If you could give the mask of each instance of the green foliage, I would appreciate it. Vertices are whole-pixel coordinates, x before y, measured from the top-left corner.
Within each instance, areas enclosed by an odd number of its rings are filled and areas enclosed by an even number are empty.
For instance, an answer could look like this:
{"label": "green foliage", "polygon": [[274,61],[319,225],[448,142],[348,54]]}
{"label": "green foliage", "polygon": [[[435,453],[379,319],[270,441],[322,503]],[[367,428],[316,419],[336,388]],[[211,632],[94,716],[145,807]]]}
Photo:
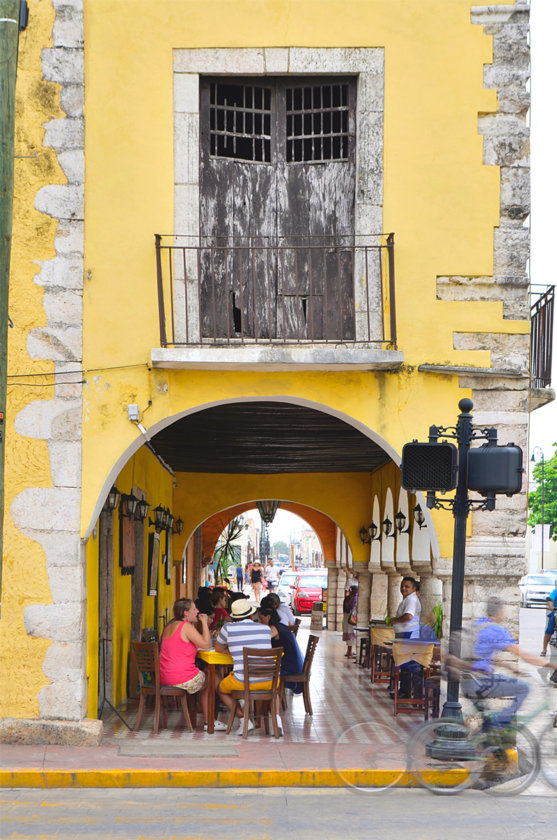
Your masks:
{"label": "green foliage", "polygon": [[432,611],[432,619],[431,626],[439,640],[442,636],[442,631],[443,613],[442,604],[437,604]]}
{"label": "green foliage", "polygon": [[553,444],[555,450],[553,456],[543,463],[543,484],[542,480],[542,461],[535,462],[532,473],[537,485],[536,489],[530,493],[528,499],[529,511],[528,524],[534,529],[535,525],[542,523],[542,499],[543,501],[543,522],[550,525],[550,537],[553,541],[557,541],[557,442]]}
{"label": "green foliage", "polygon": [[232,520],[224,529],[218,541],[214,552],[213,559],[215,562],[215,579],[217,583],[227,582],[230,567],[239,564],[241,557],[241,548],[236,543],[244,528],[244,520],[238,517]]}
{"label": "green foliage", "polygon": [[286,542],[281,540],[276,542],[272,545],[273,554],[277,557],[279,554],[283,554],[290,555],[290,549]]}

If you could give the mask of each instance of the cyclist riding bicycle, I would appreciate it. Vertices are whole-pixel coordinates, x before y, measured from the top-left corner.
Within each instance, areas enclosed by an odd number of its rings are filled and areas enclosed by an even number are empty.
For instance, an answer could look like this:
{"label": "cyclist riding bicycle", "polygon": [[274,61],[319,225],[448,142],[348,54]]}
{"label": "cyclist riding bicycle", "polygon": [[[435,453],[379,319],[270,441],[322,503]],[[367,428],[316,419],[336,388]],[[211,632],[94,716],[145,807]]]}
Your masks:
{"label": "cyclist riding bicycle", "polygon": [[456,660],[452,657],[452,667],[456,661],[465,674],[462,684],[463,694],[474,700],[489,698],[511,698],[511,703],[490,717],[489,726],[503,728],[511,725],[514,717],[524,702],[529,692],[529,685],[518,677],[520,670],[515,662],[503,661],[499,663],[515,675],[509,676],[495,672],[494,660],[499,653],[504,651],[530,664],[547,668],[554,672],[551,677],[552,682],[556,679],[557,671],[550,663],[521,649],[514,638],[502,624],[504,617],[504,602],[495,595],[487,600],[485,617],[476,619],[467,633],[470,634],[468,645],[471,649],[464,659]]}

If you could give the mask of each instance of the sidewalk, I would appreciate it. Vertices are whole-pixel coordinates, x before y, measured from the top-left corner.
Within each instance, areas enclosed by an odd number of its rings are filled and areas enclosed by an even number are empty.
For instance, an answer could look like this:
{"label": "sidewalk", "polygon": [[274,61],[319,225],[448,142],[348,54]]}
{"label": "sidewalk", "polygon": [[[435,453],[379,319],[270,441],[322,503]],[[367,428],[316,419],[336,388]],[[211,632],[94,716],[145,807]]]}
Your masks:
{"label": "sidewalk", "polygon": [[[289,695],[288,708],[282,715],[284,736],[278,740],[257,729],[245,739],[234,730],[228,736],[222,732],[209,735],[200,730],[190,734],[184,728],[180,712],[169,713],[169,727],[152,736],[152,712],[144,715],[141,732],[131,733],[110,710],[103,716],[105,727],[102,745],[95,747],[0,745],[0,785],[4,787],[228,787],[232,786],[339,787],[363,779],[379,786],[389,785],[405,765],[405,746],[409,735],[423,720],[418,714],[393,717],[393,704],[385,685],[372,685],[368,670],[346,659],[340,632],[320,631],[311,679],[312,717],[305,715],[302,696]],[[543,688],[534,673],[527,709],[539,705]],[[309,619],[304,619],[299,635],[300,646],[304,651],[309,633]],[[119,710],[134,725],[136,702]],[[362,744],[362,731],[350,734],[350,727],[366,722]],[[404,772],[397,784],[408,785],[412,782]],[[536,619],[532,611],[524,611],[528,624]],[[335,768],[344,770],[342,779]]]}
{"label": "sidewalk", "polygon": [[[345,786],[332,765],[340,762],[344,768],[358,768],[362,747],[354,739],[343,745],[335,758],[332,753],[334,743],[356,722],[374,721],[371,743],[372,761],[382,770],[404,766],[404,744],[408,734],[422,719],[417,716],[392,717],[392,702],[384,685],[371,686],[369,671],[346,659],[340,632],[324,631],[318,633],[320,638],[313,665],[310,691],[314,713],[312,717],[305,714],[302,695],[288,695],[288,708],[282,715],[283,737],[278,740],[257,729],[245,739],[234,729],[230,735],[221,732],[209,735],[201,731],[190,733],[184,729],[181,713],[174,711],[169,714],[169,727],[152,736],[152,711],[145,715],[139,733],[130,732],[110,710],[103,716],[105,728],[102,744],[97,747],[66,747],[46,745],[2,745],[0,753],[0,782],[2,786],[64,787],[79,786],[310,786]],[[309,619],[304,619],[299,635],[300,646],[304,651],[309,633]],[[134,725],[136,703],[130,703],[128,708],[120,707],[119,711]],[[378,778],[381,784],[387,783],[383,774]]]}

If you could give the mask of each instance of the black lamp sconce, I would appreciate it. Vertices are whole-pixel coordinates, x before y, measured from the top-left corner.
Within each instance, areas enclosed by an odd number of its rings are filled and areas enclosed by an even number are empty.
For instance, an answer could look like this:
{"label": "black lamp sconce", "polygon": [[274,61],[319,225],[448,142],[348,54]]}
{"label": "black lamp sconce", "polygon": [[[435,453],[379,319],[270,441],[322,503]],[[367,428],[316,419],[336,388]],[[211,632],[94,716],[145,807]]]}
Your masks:
{"label": "black lamp sconce", "polygon": [[400,534],[409,534],[411,529],[409,524],[407,529],[405,527],[407,519],[406,515],[400,510],[395,516],[394,519],[395,523],[395,527],[399,535]]}
{"label": "black lamp sconce", "polygon": [[135,520],[137,521],[144,522],[147,516],[149,506],[150,506],[146,499],[139,499],[136,506],[135,515]]}
{"label": "black lamp sconce", "polygon": [[381,526],[384,535],[388,538],[388,537],[395,538],[396,531],[391,520],[387,517],[383,521]]}
{"label": "black lamp sconce", "polygon": [[380,535],[377,537],[378,529],[377,525],[372,521],[370,525],[367,528],[364,526],[360,529],[359,534],[361,541],[365,544],[369,544],[376,540],[380,540]]}
{"label": "black lamp sconce", "polygon": [[158,505],[153,511],[154,516],[154,520],[149,519],[149,525],[154,527],[157,533],[159,533],[164,530],[174,534],[180,534],[183,529],[184,522],[179,516],[176,520],[168,508],[164,508],[162,505]]}
{"label": "black lamp sconce", "polygon": [[136,510],[139,500],[133,493],[128,494],[122,493],[120,501],[120,515],[132,519],[135,517]]}
{"label": "black lamp sconce", "polygon": [[414,519],[420,530],[424,527],[428,527],[427,526],[424,515],[420,505],[418,504],[413,508]]}
{"label": "black lamp sconce", "polygon": [[120,500],[120,493],[114,484],[108,495],[104,505],[103,509],[108,512],[114,512],[117,508],[119,504]]}

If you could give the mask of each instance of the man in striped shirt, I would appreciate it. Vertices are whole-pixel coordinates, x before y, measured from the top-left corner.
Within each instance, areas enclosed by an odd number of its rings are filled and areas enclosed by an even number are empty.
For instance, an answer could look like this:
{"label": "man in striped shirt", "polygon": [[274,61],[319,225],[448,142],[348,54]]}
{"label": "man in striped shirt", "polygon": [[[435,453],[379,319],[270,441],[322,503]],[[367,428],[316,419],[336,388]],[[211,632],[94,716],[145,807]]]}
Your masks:
{"label": "man in striped shirt", "polygon": [[[258,610],[245,599],[238,599],[231,604],[231,621],[223,625],[215,642],[215,650],[224,653],[230,653],[233,659],[233,671],[220,682],[219,689],[222,699],[226,706],[232,710],[234,701],[228,696],[232,691],[242,691],[244,687],[243,647],[263,649],[271,649],[271,630],[269,626],[253,622],[251,616]],[[251,679],[251,687],[257,690],[270,688],[271,682],[257,683]],[[253,723],[250,719],[248,730],[254,729]],[[283,730],[280,719],[278,718],[279,730]]]}

